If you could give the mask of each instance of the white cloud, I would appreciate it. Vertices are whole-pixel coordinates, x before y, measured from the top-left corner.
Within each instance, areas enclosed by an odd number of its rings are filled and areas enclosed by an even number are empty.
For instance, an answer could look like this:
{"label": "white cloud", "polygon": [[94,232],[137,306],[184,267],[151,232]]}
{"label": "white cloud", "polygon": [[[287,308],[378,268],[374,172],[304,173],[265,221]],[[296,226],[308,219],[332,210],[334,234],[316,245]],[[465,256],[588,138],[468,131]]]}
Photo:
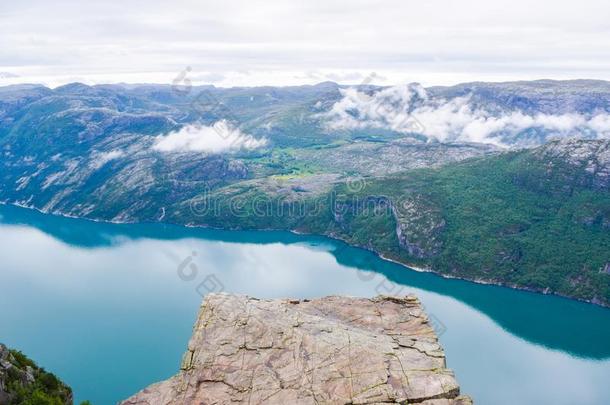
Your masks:
{"label": "white cloud", "polygon": [[[389,0],[378,2],[359,0],[312,0],[305,2],[270,0],[232,0],[228,2],[177,0],[171,3],[159,0],[108,1],[100,2],[69,0],[33,0],[5,1],[0,5],[0,70],[20,75],[25,80],[47,77],[51,84],[54,76],[85,77],[97,82],[108,80],[141,82],[154,72],[178,73],[187,65],[202,74],[202,80],[223,83],[253,85],[236,73],[247,71],[257,84],[309,83],[330,78],[353,83],[373,70],[396,83],[417,81],[427,84],[447,84],[472,80],[502,80],[542,78],[610,78],[610,45],[607,20],[610,4],[607,0],[559,1],[502,0],[457,2],[452,0],[407,1]],[[310,71],[321,71],[309,79]]]}
{"label": "white cloud", "polygon": [[590,128],[606,137],[610,137],[610,115],[602,113],[594,116],[593,118],[589,120],[588,125]]}
{"label": "white cloud", "polygon": [[257,139],[250,135],[244,133],[224,120],[220,120],[211,126],[195,125],[188,125],[177,131],[173,131],[166,135],[158,137],[153,147],[154,150],[165,152],[198,152],[219,153],[240,150],[251,150],[265,146],[267,142],[266,138]]}
{"label": "white cloud", "polygon": [[92,159],[90,163],[90,167],[94,169],[98,169],[102,167],[107,163],[111,161],[125,156],[125,152],[121,150],[111,150],[113,151],[103,152],[93,154]]}
{"label": "white cloud", "polygon": [[331,111],[321,114],[329,119],[327,123],[330,129],[351,129],[374,128],[384,128],[400,132],[417,132],[419,129],[416,122],[409,112],[413,104],[422,99],[427,97],[424,88],[417,84],[397,86],[385,88],[371,95],[359,91],[354,88],[349,88],[341,91],[343,98],[332,106]]}
{"label": "white cloud", "polygon": [[500,114],[491,112],[483,108],[475,108],[470,102],[470,96],[460,97],[449,100],[431,100],[421,86],[414,84],[406,86],[393,86],[369,95],[352,88],[342,91],[343,98],[334,104],[329,111],[318,115],[326,119],[326,125],[329,130],[379,128],[405,133],[418,133],[440,141],[464,141],[495,144],[499,146],[506,146],[505,138],[531,128],[543,129],[554,135],[569,136],[593,133],[600,137],[610,137],[610,114],[604,113],[588,116],[580,114],[542,114],[528,115],[518,111],[506,111]]}

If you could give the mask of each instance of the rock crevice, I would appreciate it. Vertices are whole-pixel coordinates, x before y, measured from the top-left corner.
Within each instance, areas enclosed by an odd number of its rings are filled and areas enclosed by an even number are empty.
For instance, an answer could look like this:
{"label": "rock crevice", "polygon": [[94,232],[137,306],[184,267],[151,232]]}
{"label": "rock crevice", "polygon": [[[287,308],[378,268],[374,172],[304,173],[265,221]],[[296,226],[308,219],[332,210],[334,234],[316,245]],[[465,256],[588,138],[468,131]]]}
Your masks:
{"label": "rock crevice", "polygon": [[179,373],[168,380],[151,386],[125,401],[122,405],[157,404],[169,405],[246,403],[253,404],[348,404],[416,403],[428,405],[471,404],[470,398],[460,395],[460,389],[452,371],[446,368],[445,355],[416,297],[379,297],[372,299],[334,296],[310,300],[260,300],[248,297],[223,294],[210,294],[204,300]]}

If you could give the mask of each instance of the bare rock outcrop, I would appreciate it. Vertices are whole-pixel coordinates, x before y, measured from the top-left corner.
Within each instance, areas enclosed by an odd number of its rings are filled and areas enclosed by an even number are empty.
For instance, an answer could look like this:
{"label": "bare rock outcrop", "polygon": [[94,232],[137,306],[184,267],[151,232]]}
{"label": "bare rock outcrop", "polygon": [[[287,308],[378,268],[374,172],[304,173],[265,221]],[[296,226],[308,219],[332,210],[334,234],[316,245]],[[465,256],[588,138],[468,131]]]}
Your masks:
{"label": "bare rock outcrop", "polygon": [[334,296],[311,300],[259,300],[254,298],[224,294],[210,294],[204,299],[180,372],[169,380],[150,386],[121,404],[126,405],[154,404],[163,405],[248,403],[253,404],[370,404],[393,403],[434,405],[471,404],[470,398],[460,395],[460,389],[452,372],[446,366],[444,353],[418,299],[412,296],[403,297],[351,298]]}
{"label": "bare rock outcrop", "polygon": [[25,404],[55,404],[64,405],[73,404],[72,390],[55,376],[37,365],[20,351],[12,350],[0,343],[0,405]]}
{"label": "bare rock outcrop", "polygon": [[[550,142],[534,150],[533,154],[539,158],[547,167],[547,174],[552,174],[558,172],[567,182],[597,189],[608,190],[610,187],[610,140],[606,139],[587,140],[573,138]],[[562,165],[567,165],[571,168],[578,168],[583,169],[578,171],[570,170],[558,170],[557,168]]]}

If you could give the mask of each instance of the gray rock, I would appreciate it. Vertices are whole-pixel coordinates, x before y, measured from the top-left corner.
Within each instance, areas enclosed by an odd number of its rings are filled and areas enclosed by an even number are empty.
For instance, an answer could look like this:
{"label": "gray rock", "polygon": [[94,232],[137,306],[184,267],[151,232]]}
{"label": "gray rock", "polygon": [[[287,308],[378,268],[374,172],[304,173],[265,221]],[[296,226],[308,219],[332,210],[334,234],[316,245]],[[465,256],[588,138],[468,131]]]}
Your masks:
{"label": "gray rock", "polygon": [[28,366],[26,366],[26,368],[24,376],[25,379],[27,384],[33,384],[35,381],[34,371],[32,367]]}
{"label": "gray rock", "polygon": [[575,173],[579,174],[584,173],[584,175],[572,180],[576,183],[592,187],[596,189],[603,189],[607,190],[610,186],[610,140],[606,139],[592,140],[584,140],[573,138],[564,140],[551,142],[533,151],[534,155],[539,157],[550,169],[555,165],[566,164],[583,170]]}
{"label": "gray rock", "polygon": [[[37,366],[22,353],[18,352],[12,352],[4,345],[0,343],[0,405],[7,405],[19,403],[25,403],[17,398],[31,399],[34,392],[39,391],[50,396],[52,404],[73,404],[73,398],[71,389],[45,370]],[[49,381],[55,381],[56,384],[48,385]],[[24,362],[28,363],[24,367]]]}
{"label": "gray rock", "polygon": [[273,404],[348,404],[417,403],[430,405],[471,404],[471,399],[460,395],[460,389],[452,371],[446,368],[444,353],[418,299],[412,296],[404,297],[351,298],[334,296],[311,300],[259,300],[254,298],[224,294],[210,294],[204,300],[179,373],[168,380],[151,386],[125,401],[122,405],[151,404],[226,404],[230,403]]}

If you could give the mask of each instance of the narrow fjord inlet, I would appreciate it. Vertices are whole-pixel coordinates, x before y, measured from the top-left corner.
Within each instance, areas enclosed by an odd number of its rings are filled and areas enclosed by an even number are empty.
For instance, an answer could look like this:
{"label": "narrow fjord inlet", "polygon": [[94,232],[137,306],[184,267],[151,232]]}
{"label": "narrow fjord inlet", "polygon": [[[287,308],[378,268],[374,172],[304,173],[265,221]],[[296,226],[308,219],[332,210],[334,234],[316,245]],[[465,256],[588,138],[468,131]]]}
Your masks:
{"label": "narrow fjord inlet", "polygon": [[610,1],[493,0],[379,0],[207,0],[143,1],[19,0],[0,3],[0,405],[609,405],[610,397]]}
{"label": "narrow fjord inlet", "polygon": [[[339,295],[372,297],[381,294],[415,294],[421,299],[448,356],[448,366],[454,370],[463,391],[481,403],[508,404],[539,404],[607,403],[610,393],[605,382],[610,371],[610,310],[561,298],[441,278],[433,274],[416,272],[378,258],[371,253],[324,238],[300,236],[281,232],[232,232],[159,225],[117,225],[51,216],[20,208],[6,206],[0,207],[0,254],[3,259],[4,285],[11,285],[0,296],[0,307],[11,309],[3,313],[2,328],[4,342],[29,354],[72,386],[77,400],[88,398],[94,403],[110,404],[126,398],[154,382],[166,379],[177,372],[202,296],[207,288],[270,298]],[[178,268],[185,259],[196,266],[196,277],[185,281]],[[556,384],[569,379],[570,384]]]}

